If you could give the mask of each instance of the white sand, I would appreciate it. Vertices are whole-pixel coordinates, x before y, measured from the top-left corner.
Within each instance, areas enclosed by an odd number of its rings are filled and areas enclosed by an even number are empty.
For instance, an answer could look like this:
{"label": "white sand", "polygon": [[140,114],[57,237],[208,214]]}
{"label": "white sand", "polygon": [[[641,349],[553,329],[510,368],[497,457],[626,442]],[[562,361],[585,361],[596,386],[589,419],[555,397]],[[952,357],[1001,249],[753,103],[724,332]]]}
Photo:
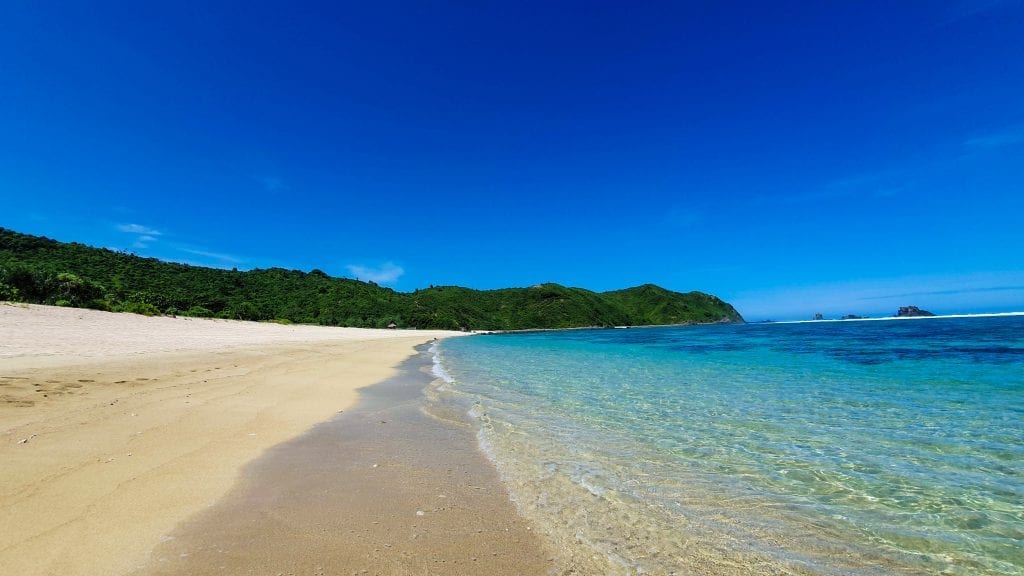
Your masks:
{"label": "white sand", "polygon": [[7,370],[40,366],[40,359],[45,358],[45,366],[67,365],[126,356],[164,352],[215,350],[272,344],[359,341],[415,337],[424,340],[457,334],[449,331],[419,331],[328,327],[191,318],[149,317],[133,314],[117,314],[84,309],[5,303],[0,303],[0,366]]}
{"label": "white sand", "polygon": [[178,523],[213,503],[233,485],[242,467],[270,447],[296,436],[354,403],[359,388],[387,378],[416,345],[453,332],[345,329],[117,314],[77,309],[0,304],[0,574],[124,574],[145,562],[149,551]]}

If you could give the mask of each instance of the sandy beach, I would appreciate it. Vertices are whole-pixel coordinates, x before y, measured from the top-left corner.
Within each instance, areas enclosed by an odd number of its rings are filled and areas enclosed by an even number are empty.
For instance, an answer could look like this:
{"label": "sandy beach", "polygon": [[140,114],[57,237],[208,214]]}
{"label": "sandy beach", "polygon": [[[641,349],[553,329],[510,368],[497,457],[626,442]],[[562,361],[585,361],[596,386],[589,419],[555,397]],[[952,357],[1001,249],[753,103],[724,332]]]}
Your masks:
{"label": "sandy beach", "polygon": [[402,363],[398,374],[363,391],[356,405],[296,438],[276,446],[245,467],[239,482],[218,502],[175,528],[153,552],[145,565],[131,576],[207,576],[269,574],[348,575],[352,574],[474,576],[542,575],[557,572],[555,554],[549,553],[529,523],[516,512],[495,469],[477,448],[476,430],[461,411],[424,409],[423,389],[431,383],[431,354],[424,350]]}
{"label": "sandy beach", "polygon": [[[214,505],[244,479],[244,468],[272,448],[294,439],[354,406],[361,388],[396,376],[400,364],[415,354],[414,346],[456,333],[437,331],[369,330],[143,316],[30,305],[0,304],[0,495],[0,574],[123,574],[138,570],[153,560],[152,551],[182,523]],[[497,507],[525,534],[492,470],[483,465],[478,472],[486,476]],[[362,502],[389,499],[371,484],[359,487]],[[380,519],[356,515],[351,522],[369,529]],[[352,573],[346,566],[330,566],[328,573]],[[478,452],[464,457],[484,461]]]}

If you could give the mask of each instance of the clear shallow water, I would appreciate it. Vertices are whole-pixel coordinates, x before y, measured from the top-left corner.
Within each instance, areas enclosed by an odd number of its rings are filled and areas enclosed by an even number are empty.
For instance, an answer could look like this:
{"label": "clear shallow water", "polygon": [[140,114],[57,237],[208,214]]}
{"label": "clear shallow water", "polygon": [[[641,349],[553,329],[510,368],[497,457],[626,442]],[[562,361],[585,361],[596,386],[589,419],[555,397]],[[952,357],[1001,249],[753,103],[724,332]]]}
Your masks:
{"label": "clear shallow water", "polygon": [[573,331],[481,336],[448,340],[438,347],[438,361],[449,380],[432,398],[462,405],[480,420],[480,441],[500,470],[518,506],[562,552],[564,570],[588,573],[941,574],[1024,574],[1024,317],[754,325]]}

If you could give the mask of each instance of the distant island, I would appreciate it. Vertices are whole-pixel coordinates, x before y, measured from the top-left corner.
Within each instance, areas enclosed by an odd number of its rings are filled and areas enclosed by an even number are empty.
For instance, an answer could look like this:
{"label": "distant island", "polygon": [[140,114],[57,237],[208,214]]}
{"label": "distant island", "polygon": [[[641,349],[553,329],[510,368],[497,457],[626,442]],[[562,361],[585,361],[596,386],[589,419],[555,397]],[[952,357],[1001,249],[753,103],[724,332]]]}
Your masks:
{"label": "distant island", "polygon": [[916,306],[903,306],[898,309],[896,317],[926,317],[935,316],[934,313],[921,309]]}
{"label": "distant island", "polygon": [[699,292],[678,293],[650,284],[602,293],[550,283],[524,288],[477,290],[453,286],[437,286],[404,293],[369,282],[332,277],[317,269],[307,272],[277,268],[242,271],[200,267],[157,260],[76,243],[66,243],[0,228],[0,300],[129,312],[337,326],[493,330],[719,323],[743,323],[743,317],[729,304],[712,295]]}
{"label": "distant island", "polygon": [[[936,315],[932,312],[920,309],[916,306],[902,306],[897,311],[893,318],[912,317],[931,317]],[[870,317],[853,314],[846,314],[839,318],[839,320],[861,320],[870,319]],[[822,313],[815,313],[812,318],[813,321],[823,321],[827,320]]]}

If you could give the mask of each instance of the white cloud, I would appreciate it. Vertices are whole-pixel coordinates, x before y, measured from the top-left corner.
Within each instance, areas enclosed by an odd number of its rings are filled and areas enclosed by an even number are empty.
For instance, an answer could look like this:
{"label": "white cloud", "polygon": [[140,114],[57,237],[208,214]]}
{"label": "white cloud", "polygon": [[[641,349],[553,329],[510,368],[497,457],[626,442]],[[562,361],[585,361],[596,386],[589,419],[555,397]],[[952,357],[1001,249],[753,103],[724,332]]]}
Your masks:
{"label": "white cloud", "polygon": [[372,282],[380,284],[390,284],[394,282],[405,273],[403,268],[391,262],[387,262],[377,267],[372,267],[357,265],[348,265],[347,270],[358,279]]}
{"label": "white cloud", "polygon": [[240,258],[224,253],[213,252],[196,248],[181,247],[180,250],[187,253],[219,261],[221,265],[226,264],[237,264],[243,262]]}
{"label": "white cloud", "polygon": [[132,234],[137,234],[152,237],[159,236],[163,233],[155,229],[135,223],[128,223],[126,224],[118,224],[116,227],[119,231]]}
{"label": "white cloud", "polygon": [[[231,268],[243,263],[245,259],[230,254],[211,251],[199,246],[170,241],[162,244],[159,257],[178,262],[199,266],[223,268]],[[135,223],[124,223],[114,225],[118,231],[135,236],[129,247],[133,249],[146,249],[159,240],[165,234],[161,231],[151,227]],[[202,261],[190,261],[174,255],[175,252],[201,257]],[[172,233],[171,238],[175,237]]]}
{"label": "white cloud", "polygon": [[116,224],[116,229],[123,233],[137,235],[134,241],[131,245],[132,248],[139,249],[147,248],[150,244],[156,241],[158,236],[163,235],[160,231],[143,225],[132,223]]}

